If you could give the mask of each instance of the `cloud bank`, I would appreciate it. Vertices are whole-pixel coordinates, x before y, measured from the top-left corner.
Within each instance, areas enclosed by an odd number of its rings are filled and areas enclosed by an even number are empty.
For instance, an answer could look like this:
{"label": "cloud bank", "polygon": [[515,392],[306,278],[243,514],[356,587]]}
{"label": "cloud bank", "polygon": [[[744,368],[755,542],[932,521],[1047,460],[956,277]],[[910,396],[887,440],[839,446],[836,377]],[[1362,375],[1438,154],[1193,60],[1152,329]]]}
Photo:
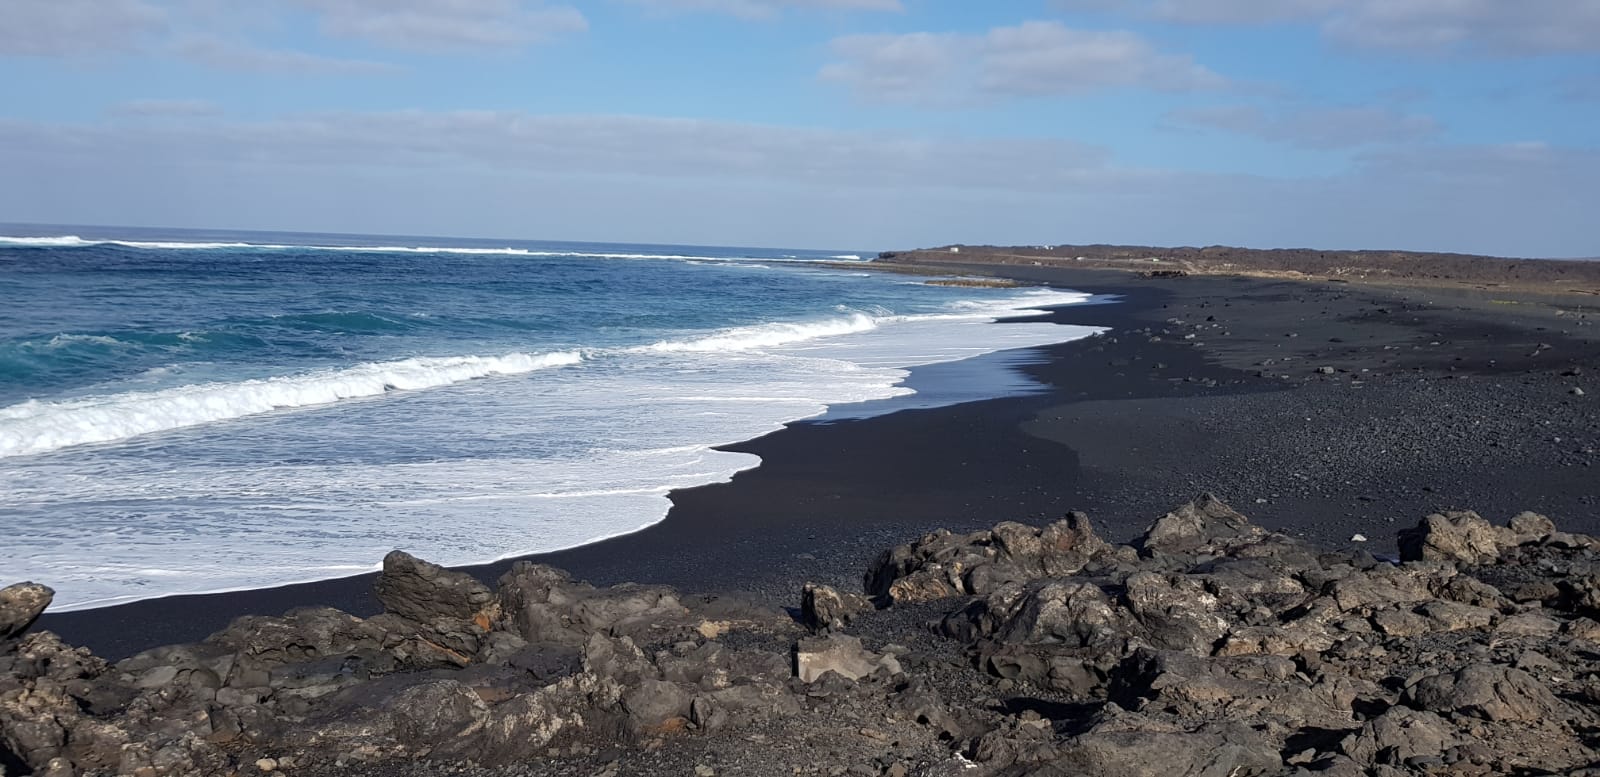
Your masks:
{"label": "cloud bank", "polygon": [[1114,242],[1416,248],[1516,255],[1592,255],[1586,192],[1600,176],[1600,152],[1530,144],[1367,151],[1342,175],[1301,178],[1218,174],[1118,166],[1107,150],[1059,140],[982,139],[796,128],[725,122],[621,116],[552,116],[496,112],[330,114],[251,122],[212,119],[181,123],[137,121],[102,126],[0,120],[0,165],[35,185],[0,190],[0,209],[13,219],[356,231],[496,235],[517,224],[515,237],[807,245],[887,249],[944,242]]}
{"label": "cloud bank", "polygon": [[1186,24],[1256,24],[1286,22],[1314,22],[1329,41],[1349,46],[1426,55],[1446,54],[1506,57],[1523,57],[1559,53],[1600,51],[1600,0],[1058,0],[1058,5],[1068,10],[1108,11],[1161,21]]}
{"label": "cloud bank", "polygon": [[1184,55],[1161,52],[1142,36],[1126,31],[1090,31],[1074,29],[1053,21],[1031,21],[1014,26],[992,28],[984,34],[922,33],[843,36],[831,42],[835,60],[820,71],[822,80],[840,84],[865,101],[905,104],[959,105],[991,97],[1073,95],[1122,86],[1168,92],[1181,92],[1222,88],[1227,80]]}

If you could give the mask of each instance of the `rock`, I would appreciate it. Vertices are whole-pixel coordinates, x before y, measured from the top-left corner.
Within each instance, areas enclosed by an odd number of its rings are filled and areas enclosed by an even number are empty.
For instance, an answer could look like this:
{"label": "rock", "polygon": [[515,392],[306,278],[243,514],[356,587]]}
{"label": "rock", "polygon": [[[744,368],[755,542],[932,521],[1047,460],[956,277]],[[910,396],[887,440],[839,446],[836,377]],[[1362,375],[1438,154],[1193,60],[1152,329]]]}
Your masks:
{"label": "rock", "polygon": [[1014,522],[1002,522],[990,530],[959,536],[946,531],[932,532],[911,545],[902,545],[882,553],[864,577],[865,592],[879,601],[905,603],[932,601],[965,594],[985,595],[1010,584],[1023,584],[1045,577],[1060,577],[1077,573],[1087,564],[1110,549],[1095,533],[1086,514],[1070,512],[1065,518],[1041,529]]}
{"label": "rock", "polygon": [[892,674],[898,674],[902,671],[899,662],[892,656],[878,654],[864,649],[859,638],[841,635],[800,639],[795,648],[795,674],[802,682],[813,683],[827,673],[833,672],[848,680],[857,680],[872,674],[881,668]]}
{"label": "rock", "polygon": [[1524,544],[1543,541],[1557,530],[1553,522],[1545,516],[1531,512],[1523,512],[1512,518],[1508,524],[1514,544]]}
{"label": "rock", "polygon": [[686,603],[672,588],[624,583],[603,589],[572,580],[564,571],[520,560],[502,577],[497,595],[503,626],[530,644],[550,643],[575,647],[584,645],[591,635],[629,636],[641,641],[674,638],[706,638],[707,633],[719,635],[730,629],[778,622],[779,615],[734,601],[706,598]]}
{"label": "rock", "polygon": [[1065,745],[1064,753],[1034,774],[1069,775],[1094,775],[1098,777],[1265,777],[1282,773],[1284,764],[1274,741],[1264,734],[1238,723],[1206,723],[1192,729],[1164,724],[1134,715],[1123,715],[1095,726],[1091,731],[1074,738]]}
{"label": "rock", "polygon": [[1347,612],[1359,609],[1379,609],[1398,604],[1420,603],[1434,598],[1429,586],[1434,578],[1433,571],[1417,565],[1395,566],[1385,564],[1353,572],[1335,580],[1327,588],[1338,610]]}
{"label": "rock", "polygon": [[[202,643],[152,649],[111,666],[47,632],[15,633],[0,654],[0,766],[9,774],[374,774],[543,768],[593,777],[667,766],[721,774],[789,772],[805,747],[815,754],[801,773],[1220,776],[1589,773],[1600,760],[1591,735],[1600,725],[1600,622],[1600,545],[1530,512],[1494,528],[1461,513],[1434,515],[1416,532],[1416,558],[1396,565],[1350,547],[1329,551],[1257,528],[1210,496],[1156,520],[1136,545],[1108,546],[1078,512],[1042,529],[1008,521],[969,535],[935,532],[883,555],[866,577],[897,609],[850,622],[872,602],[816,584],[802,591],[801,617],[820,634],[795,641],[792,619],[731,597],[687,596],[659,586],[594,587],[549,567],[519,562],[489,599],[475,581],[402,555],[389,559],[382,587],[387,613],[364,619],[322,607],[238,620]],[[838,630],[846,625],[875,644],[901,643],[876,652]],[[905,607],[913,597],[935,594],[964,598]],[[918,623],[965,644],[938,646]]]}
{"label": "rock", "polygon": [[1399,766],[1414,757],[1435,755],[1464,742],[1450,723],[1434,713],[1396,706],[1364,724],[1359,731],[1348,736],[1340,745],[1340,750],[1359,763],[1370,765],[1385,764]]}
{"label": "rock", "polygon": [[1317,369],[1317,373],[1324,375],[1331,375],[1335,374],[1335,369],[1330,366],[1324,366]]}
{"label": "rock", "polygon": [[873,610],[872,602],[863,595],[842,593],[829,586],[807,583],[802,590],[801,611],[801,622],[812,630],[833,629],[843,628],[859,614]]}
{"label": "rock", "polygon": [[1158,710],[1196,720],[1223,719],[1246,721],[1260,717],[1270,717],[1289,722],[1296,727],[1343,728],[1353,725],[1350,707],[1355,695],[1354,686],[1333,682],[1317,683],[1299,673],[1295,661],[1282,656],[1256,655],[1214,658],[1176,651],[1160,651],[1141,648],[1115,668],[1108,694],[1113,703],[1135,711]]}
{"label": "rock", "polygon": [[1456,631],[1471,629],[1487,629],[1498,617],[1498,613],[1487,608],[1447,601],[1435,601],[1422,604],[1416,612],[1426,618],[1431,632]]}
{"label": "rock", "polygon": [[1499,558],[1500,548],[1494,528],[1477,513],[1466,511],[1428,515],[1417,527],[1400,533],[1399,545],[1402,561],[1422,560],[1449,562],[1473,566],[1492,562]]}
{"label": "rock", "polygon": [[1562,716],[1563,706],[1542,683],[1521,670],[1501,665],[1473,664],[1456,671],[1431,675],[1423,678],[1405,691],[1404,698],[1407,704],[1418,709],[1446,714],[1457,714],[1497,721],[1533,722]]}
{"label": "rock", "polygon": [[1530,612],[1509,617],[1502,620],[1495,630],[1497,634],[1510,637],[1520,636],[1539,637],[1547,637],[1555,635],[1560,631],[1562,624],[1555,619],[1536,612]]}
{"label": "rock", "polygon": [[1206,590],[1201,581],[1182,575],[1162,575],[1151,572],[1140,572],[1128,577],[1124,586],[1124,603],[1142,627],[1142,636],[1159,648],[1210,654],[1228,630],[1228,621],[1219,615],[1217,598]]}
{"label": "rock", "polygon": [[1069,579],[1047,582],[1031,590],[1010,608],[1001,603],[1007,598],[1004,592],[990,596],[991,616],[999,622],[989,629],[998,641],[1013,644],[1060,644],[1069,646],[1120,648],[1134,629],[1134,621],[1127,611],[1115,605],[1102,588],[1092,583]]}
{"label": "rock", "polygon": [[1575,387],[1570,390],[1570,394],[1581,397],[1586,395],[1586,393],[1581,387]]}
{"label": "rock", "polygon": [[691,713],[692,698],[686,690],[674,683],[648,679],[627,691],[622,698],[622,706],[636,731],[657,731],[677,720],[687,721]]}
{"label": "rock", "polygon": [[449,570],[397,550],[385,555],[382,572],[374,585],[374,593],[387,612],[425,623],[441,617],[469,621],[478,620],[479,625],[487,630],[492,619],[486,611],[495,600],[494,592],[471,576]]}
{"label": "rock", "polygon": [[37,619],[45,610],[53,600],[54,592],[52,588],[29,582],[13,584],[0,590],[0,646],[22,635]]}
{"label": "rock", "polygon": [[395,734],[401,741],[413,744],[435,744],[475,732],[481,728],[489,712],[488,707],[472,688],[453,680],[442,680],[411,687],[395,695],[386,706],[386,711],[394,716],[396,726]]}
{"label": "rock", "polygon": [[1142,555],[1192,553],[1206,548],[1217,549],[1222,546],[1259,539],[1265,532],[1249,523],[1247,519],[1212,494],[1205,493],[1175,511],[1160,517],[1134,544]]}

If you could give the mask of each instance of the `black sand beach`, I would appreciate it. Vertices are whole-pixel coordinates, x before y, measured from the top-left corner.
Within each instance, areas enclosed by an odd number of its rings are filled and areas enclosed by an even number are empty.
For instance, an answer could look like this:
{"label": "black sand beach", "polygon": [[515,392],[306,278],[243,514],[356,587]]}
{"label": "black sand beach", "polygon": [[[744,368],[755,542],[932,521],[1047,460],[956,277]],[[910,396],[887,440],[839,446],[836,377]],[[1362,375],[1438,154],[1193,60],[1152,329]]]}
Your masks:
{"label": "black sand beach", "polygon": [[[666,583],[697,594],[738,594],[791,606],[808,579],[856,589],[860,570],[881,550],[941,526],[960,532],[1012,519],[1036,523],[1075,509],[1088,510],[1104,536],[1126,540],[1155,515],[1199,491],[1212,490],[1269,528],[1340,546],[1363,534],[1376,554],[1393,552],[1393,531],[1440,507],[1471,508],[1500,521],[1521,510],[1538,510],[1572,531],[1600,532],[1595,488],[1600,460],[1600,329],[1600,307],[1593,298],[1222,277],[1143,279],[1115,272],[1009,266],[1004,275],[1120,297],[1116,304],[1072,306],[1049,314],[1054,321],[1110,327],[1103,336],[1036,350],[1021,368],[1041,386],[1035,393],[852,420],[805,422],[730,449],[759,454],[764,464],[723,484],[676,492],[668,519],[639,533],[535,558],[596,583]],[[238,615],[324,604],[361,614],[377,611],[370,575],[265,590],[160,599],[82,612],[47,614],[38,625],[112,660],[158,644],[199,640]],[[909,385],[930,394],[971,392],[948,377],[971,372],[932,369],[914,371]],[[503,573],[510,561],[468,570],[487,581]]]}

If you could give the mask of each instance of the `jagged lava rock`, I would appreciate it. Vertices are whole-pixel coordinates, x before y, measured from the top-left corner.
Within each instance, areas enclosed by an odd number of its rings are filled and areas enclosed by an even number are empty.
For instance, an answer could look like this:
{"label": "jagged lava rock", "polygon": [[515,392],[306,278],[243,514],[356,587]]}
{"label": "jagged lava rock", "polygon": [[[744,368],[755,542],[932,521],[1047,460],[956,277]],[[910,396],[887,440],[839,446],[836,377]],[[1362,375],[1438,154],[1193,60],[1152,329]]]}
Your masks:
{"label": "jagged lava rock", "polygon": [[857,615],[873,610],[872,602],[864,595],[841,592],[831,586],[809,583],[802,588],[801,609],[801,622],[808,628],[816,630],[845,628]]}
{"label": "jagged lava rock", "polygon": [[1491,524],[1475,512],[1460,511],[1428,515],[1419,526],[1401,533],[1399,539],[1400,558],[1405,561],[1423,560],[1452,562],[1471,566],[1490,562],[1499,556],[1502,542],[1499,535]]}
{"label": "jagged lava rock", "polygon": [[54,592],[50,587],[30,582],[22,582],[0,589],[0,649],[6,643],[23,634],[45,610],[53,600]]}
{"label": "jagged lava rock", "polygon": [[487,631],[494,616],[491,606],[495,601],[495,593],[475,578],[417,558],[397,549],[384,557],[381,572],[374,585],[374,593],[387,612],[424,623],[440,618],[448,618],[474,622]]}

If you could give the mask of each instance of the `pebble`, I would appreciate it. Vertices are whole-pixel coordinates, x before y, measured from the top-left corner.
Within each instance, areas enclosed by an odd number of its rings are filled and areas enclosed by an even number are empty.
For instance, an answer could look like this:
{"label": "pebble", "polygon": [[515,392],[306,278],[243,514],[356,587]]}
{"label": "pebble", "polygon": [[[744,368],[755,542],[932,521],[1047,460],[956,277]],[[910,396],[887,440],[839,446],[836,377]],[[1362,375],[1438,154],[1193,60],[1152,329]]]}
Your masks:
{"label": "pebble", "polygon": [[278,766],[278,762],[272,758],[262,758],[255,761],[255,766],[262,772],[272,772],[276,770]]}
{"label": "pebble", "polygon": [[1357,533],[1350,538],[1352,542],[1367,542],[1368,538],[1364,534]]}
{"label": "pebble", "polygon": [[695,774],[699,777],[713,777],[716,773],[714,768],[705,764],[700,764],[695,766]]}

